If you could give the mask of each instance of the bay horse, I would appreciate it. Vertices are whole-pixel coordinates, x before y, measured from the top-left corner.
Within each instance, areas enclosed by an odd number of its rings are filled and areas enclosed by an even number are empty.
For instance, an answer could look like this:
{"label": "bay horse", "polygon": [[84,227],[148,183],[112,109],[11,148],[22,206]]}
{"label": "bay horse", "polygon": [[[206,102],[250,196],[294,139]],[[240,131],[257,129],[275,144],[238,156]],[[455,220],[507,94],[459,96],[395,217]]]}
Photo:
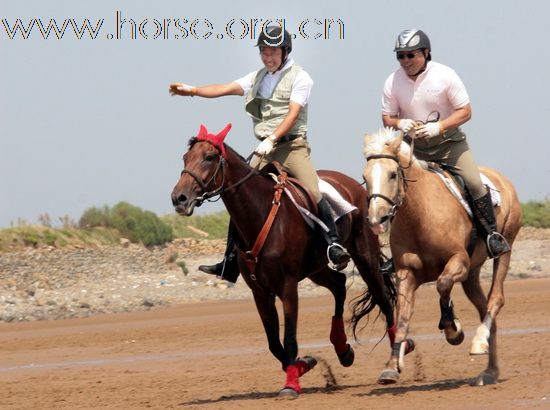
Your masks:
{"label": "bay horse", "polygon": [[[353,349],[347,342],[343,319],[344,304],[346,296],[346,275],[327,267],[326,241],[307,225],[302,215],[284,191],[279,200],[274,198],[275,181],[248,165],[245,159],[224,143],[224,138],[230,128],[230,124],[219,134],[209,134],[203,125],[198,135],[190,140],[188,150],[183,156],[184,169],[171,194],[172,203],[178,213],[187,217],[207,198],[221,196],[237,231],[239,249],[246,251],[253,247],[268,215],[276,205],[278,210],[264,244],[251,269],[245,252],[238,252],[239,269],[252,294],[267,337],[269,350],[279,360],[286,375],[286,382],[279,395],[296,398],[301,390],[299,378],[316,364],[315,359],[308,357],[298,358],[298,346],[296,338],[298,310],[298,282],[307,277],[315,283],[328,289],[334,297],[335,307],[329,336],[342,366],[350,366],[354,359]],[[320,177],[334,186],[343,197],[358,208],[338,221],[337,225],[341,237],[368,288],[357,303],[355,315],[364,316],[378,306],[385,317],[390,340],[395,332],[393,312],[395,301],[395,289],[391,292],[392,281],[386,280],[378,273],[380,252],[378,239],[367,226],[367,214],[366,191],[356,180],[335,171],[319,171]],[[279,320],[275,301],[277,296],[282,302],[284,325],[284,339],[281,345],[279,331]]]}
{"label": "bay horse", "polygon": [[[488,365],[475,380],[476,385],[492,384],[498,382],[499,370],[497,359],[497,328],[495,319],[504,304],[503,285],[510,263],[511,251],[493,260],[492,284],[487,298],[480,285],[480,268],[488,257],[484,240],[479,238],[470,245],[470,256],[468,250],[473,224],[466,210],[452,194],[436,174],[427,170],[412,154],[410,145],[403,141],[403,136],[387,128],[373,135],[366,135],[364,142],[364,155],[366,159],[363,176],[370,192],[368,216],[371,227],[378,234],[387,230],[390,223],[390,247],[396,271],[398,296],[396,313],[397,329],[396,340],[389,359],[379,379],[380,384],[396,383],[404,366],[404,356],[413,342],[407,336],[414,305],[414,292],[421,284],[434,281],[440,297],[441,318],[438,328],[444,331],[446,339],[451,345],[460,344],[464,338],[464,334],[454,314],[451,298],[451,291],[455,283],[460,282],[467,297],[477,309],[481,322],[473,339],[470,354],[488,354]],[[522,224],[521,207],[515,190],[510,181],[492,169],[480,167],[480,171],[490,179],[500,194],[501,203],[495,210],[498,231],[512,244]]]}

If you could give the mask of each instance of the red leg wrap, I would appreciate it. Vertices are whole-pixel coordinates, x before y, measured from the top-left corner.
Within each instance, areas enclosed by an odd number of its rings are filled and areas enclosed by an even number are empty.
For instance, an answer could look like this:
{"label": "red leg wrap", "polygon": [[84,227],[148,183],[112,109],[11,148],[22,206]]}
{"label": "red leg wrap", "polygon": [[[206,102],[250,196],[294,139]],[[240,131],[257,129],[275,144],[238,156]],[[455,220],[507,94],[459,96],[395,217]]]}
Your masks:
{"label": "red leg wrap", "polygon": [[297,392],[297,393],[301,393],[301,388],[299,382],[300,371],[297,365],[290,365],[287,367],[286,374],[286,379],[285,388],[290,388]]}
{"label": "red leg wrap", "polygon": [[342,354],[347,352],[348,348],[347,339],[344,328],[344,323],[342,318],[332,317],[332,323],[330,336],[330,340],[334,347],[337,354]]}
{"label": "red leg wrap", "polygon": [[394,346],[393,345],[395,341],[397,327],[395,323],[392,327],[387,329],[388,336],[390,340],[390,346]]}

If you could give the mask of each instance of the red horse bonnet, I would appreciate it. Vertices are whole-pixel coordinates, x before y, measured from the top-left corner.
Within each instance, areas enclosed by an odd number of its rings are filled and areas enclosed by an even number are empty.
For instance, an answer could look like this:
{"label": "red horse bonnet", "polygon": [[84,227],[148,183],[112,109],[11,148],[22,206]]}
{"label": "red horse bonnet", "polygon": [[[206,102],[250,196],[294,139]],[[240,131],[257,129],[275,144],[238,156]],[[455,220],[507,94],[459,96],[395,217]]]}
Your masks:
{"label": "red horse bonnet", "polygon": [[230,122],[222,131],[217,134],[209,134],[205,126],[201,124],[199,132],[196,138],[199,141],[207,141],[209,142],[221,151],[222,156],[225,157],[225,153],[224,140],[232,126]]}

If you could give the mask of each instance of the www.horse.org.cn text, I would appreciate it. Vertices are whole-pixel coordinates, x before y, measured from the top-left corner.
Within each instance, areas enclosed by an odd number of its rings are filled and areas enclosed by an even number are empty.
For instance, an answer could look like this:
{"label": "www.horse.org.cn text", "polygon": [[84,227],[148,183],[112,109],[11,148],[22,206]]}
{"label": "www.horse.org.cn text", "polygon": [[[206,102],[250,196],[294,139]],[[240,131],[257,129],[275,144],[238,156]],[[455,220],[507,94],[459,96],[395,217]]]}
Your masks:
{"label": "www.horse.org.cn text", "polygon": [[7,17],[1,17],[0,39],[19,40],[39,39],[48,40],[60,40],[68,38],[83,40],[96,40],[100,39],[115,40],[217,40],[228,39],[232,40],[257,39],[262,31],[266,31],[267,27],[278,26],[288,31],[294,39],[298,38],[309,40],[341,40],[345,38],[344,22],[339,18],[304,18],[294,23],[290,23],[286,18],[274,18],[270,19],[256,18],[233,18],[221,24],[217,24],[206,18],[185,17],[155,18],[146,17],[138,18],[123,15],[122,11],[116,10],[113,19],[64,18],[63,20],[50,17],[11,18]]}

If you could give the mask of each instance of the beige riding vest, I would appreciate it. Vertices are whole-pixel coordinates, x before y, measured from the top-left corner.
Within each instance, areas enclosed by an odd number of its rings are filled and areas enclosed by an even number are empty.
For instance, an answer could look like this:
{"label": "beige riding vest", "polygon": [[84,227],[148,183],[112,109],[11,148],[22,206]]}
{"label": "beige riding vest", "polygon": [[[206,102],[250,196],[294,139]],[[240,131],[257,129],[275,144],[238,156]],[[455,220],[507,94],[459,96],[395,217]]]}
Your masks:
{"label": "beige riding vest", "polygon": [[[294,64],[284,71],[274,89],[271,97],[269,99],[258,97],[257,94],[261,81],[268,72],[266,68],[259,70],[254,78],[252,87],[245,97],[245,109],[252,118],[254,127],[255,136],[259,139],[263,139],[271,135],[285,118],[289,111],[290,96],[292,90],[292,86],[298,73],[302,70],[301,66]],[[294,126],[287,134],[292,135],[306,134],[307,130],[307,109],[308,103],[300,111],[298,118]]]}

